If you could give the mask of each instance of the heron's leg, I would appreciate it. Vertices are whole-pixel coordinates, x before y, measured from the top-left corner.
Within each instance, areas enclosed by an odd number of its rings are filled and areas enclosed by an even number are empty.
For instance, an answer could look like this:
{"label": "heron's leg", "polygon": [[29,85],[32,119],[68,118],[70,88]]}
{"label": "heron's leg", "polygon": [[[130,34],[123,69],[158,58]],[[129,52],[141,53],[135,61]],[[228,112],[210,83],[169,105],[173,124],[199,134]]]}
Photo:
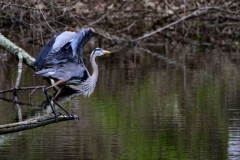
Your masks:
{"label": "heron's leg", "polygon": [[[47,92],[49,89],[54,87],[68,80],[69,79],[65,80],[60,80],[58,81],[54,84],[48,87],[44,88],[44,92],[47,98],[47,99],[49,102],[53,112],[57,118],[57,114],[61,114],[61,112],[55,110],[52,104]],[[57,95],[61,92],[61,91],[62,90],[58,91],[58,94]],[[56,97],[55,95],[54,100]]]}
{"label": "heron's leg", "polygon": [[57,123],[57,115],[62,113],[60,112],[55,110],[55,109],[52,104],[47,92],[47,90],[44,90],[45,95],[49,103],[54,114],[56,119],[55,119]]}
{"label": "heron's leg", "polygon": [[65,79],[67,80],[60,80],[58,81],[54,84],[50,86],[45,88],[46,91],[50,89],[51,88],[55,87],[56,86],[69,80],[70,79]]}
{"label": "heron's leg", "polygon": [[54,99],[53,97],[54,101],[61,92],[64,87],[60,86],[62,87],[59,87],[58,91],[54,97]]}
{"label": "heron's leg", "polygon": [[79,117],[74,115],[70,113],[61,106],[57,101],[53,100],[56,105],[57,105],[68,114],[68,117],[74,117],[76,123],[77,120],[79,120]]}
{"label": "heron's leg", "polygon": [[63,88],[62,86],[61,86],[56,94],[53,99],[53,102],[64,111],[68,114],[69,118],[71,114],[59,104],[56,100],[57,97],[61,92]]}
{"label": "heron's leg", "polygon": [[53,102],[64,111],[68,114],[69,117],[74,116],[75,119],[78,119],[78,117],[76,117],[69,112],[60,105],[56,100],[57,96],[59,95],[63,88],[64,87],[60,87],[58,92],[56,94],[53,99]]}
{"label": "heron's leg", "polygon": [[53,100],[53,102],[57,105],[64,111],[69,115],[69,112],[62,107],[56,100],[57,96],[59,95],[63,88],[64,87],[60,87],[58,91],[54,97]]}
{"label": "heron's leg", "polygon": [[[54,103],[58,106],[64,111],[68,114],[69,117],[73,116],[75,119],[75,120],[79,118],[75,116],[70,113],[65,109],[55,100],[60,93],[62,91],[63,87],[60,87],[58,91],[54,97],[53,100]],[[49,89],[54,87],[69,80],[70,79],[65,79],[67,80],[60,80],[58,81],[54,84],[50,86],[45,88],[44,90],[45,94],[47,97],[50,103],[50,100],[47,94],[47,90],[49,90]],[[56,111],[53,107],[51,104],[51,106],[53,111],[56,116]],[[60,111],[59,113],[61,114]]]}

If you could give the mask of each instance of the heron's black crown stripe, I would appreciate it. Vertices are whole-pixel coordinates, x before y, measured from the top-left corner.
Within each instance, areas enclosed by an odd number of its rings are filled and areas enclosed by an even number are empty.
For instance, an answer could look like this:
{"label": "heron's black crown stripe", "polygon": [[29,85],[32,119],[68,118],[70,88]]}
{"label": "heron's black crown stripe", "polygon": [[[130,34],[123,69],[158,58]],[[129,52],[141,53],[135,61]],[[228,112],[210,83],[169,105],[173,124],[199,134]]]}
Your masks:
{"label": "heron's black crown stripe", "polygon": [[95,47],[94,52],[103,50],[100,48],[96,48]]}

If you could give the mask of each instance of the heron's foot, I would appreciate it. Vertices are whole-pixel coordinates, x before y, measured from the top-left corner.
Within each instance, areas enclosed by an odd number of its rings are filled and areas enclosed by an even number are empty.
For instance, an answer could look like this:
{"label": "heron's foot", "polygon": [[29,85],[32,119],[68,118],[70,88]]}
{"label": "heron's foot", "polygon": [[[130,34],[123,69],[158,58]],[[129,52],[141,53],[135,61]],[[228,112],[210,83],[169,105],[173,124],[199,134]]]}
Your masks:
{"label": "heron's foot", "polygon": [[78,119],[79,121],[79,117],[68,112],[69,113],[67,113],[69,118],[72,118],[73,117],[76,123]]}
{"label": "heron's foot", "polygon": [[63,115],[60,111],[56,111],[56,110],[51,113],[55,114],[55,116],[59,116]]}
{"label": "heron's foot", "polygon": [[55,110],[52,112],[55,116],[55,118],[56,124],[58,122],[57,117],[63,115],[61,112]]}

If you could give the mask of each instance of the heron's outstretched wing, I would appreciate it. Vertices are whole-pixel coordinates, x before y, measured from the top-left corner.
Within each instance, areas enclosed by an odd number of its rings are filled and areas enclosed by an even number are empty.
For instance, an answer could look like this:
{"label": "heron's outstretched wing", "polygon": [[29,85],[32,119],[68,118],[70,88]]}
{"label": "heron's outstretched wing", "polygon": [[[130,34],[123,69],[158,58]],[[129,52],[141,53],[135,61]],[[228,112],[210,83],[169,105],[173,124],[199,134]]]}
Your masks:
{"label": "heron's outstretched wing", "polygon": [[57,37],[58,36],[63,32],[59,32],[61,33],[56,34],[45,46],[38,55],[35,62],[34,63],[34,67],[38,70],[42,69],[43,67],[44,62],[46,57],[47,57],[48,54],[51,50],[54,44]]}
{"label": "heron's outstretched wing", "polygon": [[77,35],[77,36],[71,43],[73,58],[76,54],[77,51],[79,57],[82,57],[82,52],[84,47],[89,40],[94,36],[95,32],[92,28],[86,28],[81,30],[80,30]]}
{"label": "heron's outstretched wing", "polygon": [[56,37],[55,43],[54,43],[52,48],[52,52],[55,53],[59,52],[62,47],[63,49],[63,46],[69,42],[71,42],[77,37],[77,33],[73,32],[65,31],[66,32],[62,32],[59,36]]}
{"label": "heron's outstretched wing", "polygon": [[77,34],[74,32],[64,31],[66,32],[61,32],[56,34],[47,44],[42,50],[39,54],[35,61],[34,65],[37,70],[40,70],[46,67],[45,64],[45,60],[49,55],[51,53],[57,53],[66,43],[71,42],[75,37],[76,39]]}
{"label": "heron's outstretched wing", "polygon": [[[66,62],[66,58],[70,56],[72,53],[73,57],[76,55],[76,51],[77,53],[78,59],[82,56],[82,52],[84,47],[94,34],[95,33],[93,29],[91,28],[86,28],[81,30],[80,30],[78,34],[74,32],[64,31],[66,32],[61,32],[55,35],[47,44],[42,50],[39,54],[35,61],[34,65],[37,70],[40,70],[47,67],[49,65],[51,65],[51,61],[55,64],[57,63]],[[71,51],[65,52],[63,51],[68,49],[69,45],[71,45]]]}
{"label": "heron's outstretched wing", "polygon": [[65,43],[58,42],[62,39],[60,38],[64,38],[63,34],[56,38],[54,45],[57,43],[60,44],[64,44],[64,46],[59,47],[54,50],[54,49],[49,53],[45,59],[46,67],[48,68],[56,65],[65,63],[70,62],[70,63],[77,62],[81,64],[83,64],[82,55],[83,49],[86,44],[93,36],[95,32],[94,31],[92,28],[85,28],[81,30],[76,35],[74,39],[71,39],[69,42]]}

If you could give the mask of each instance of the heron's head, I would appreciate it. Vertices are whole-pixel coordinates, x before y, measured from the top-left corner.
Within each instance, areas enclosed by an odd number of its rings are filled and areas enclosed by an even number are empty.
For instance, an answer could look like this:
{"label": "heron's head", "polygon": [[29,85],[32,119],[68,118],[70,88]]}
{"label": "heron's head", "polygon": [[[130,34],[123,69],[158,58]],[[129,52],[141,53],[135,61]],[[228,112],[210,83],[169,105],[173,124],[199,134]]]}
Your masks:
{"label": "heron's head", "polygon": [[110,51],[104,50],[101,48],[95,48],[92,53],[92,55],[95,54],[96,56],[100,56],[108,54],[110,54]]}

